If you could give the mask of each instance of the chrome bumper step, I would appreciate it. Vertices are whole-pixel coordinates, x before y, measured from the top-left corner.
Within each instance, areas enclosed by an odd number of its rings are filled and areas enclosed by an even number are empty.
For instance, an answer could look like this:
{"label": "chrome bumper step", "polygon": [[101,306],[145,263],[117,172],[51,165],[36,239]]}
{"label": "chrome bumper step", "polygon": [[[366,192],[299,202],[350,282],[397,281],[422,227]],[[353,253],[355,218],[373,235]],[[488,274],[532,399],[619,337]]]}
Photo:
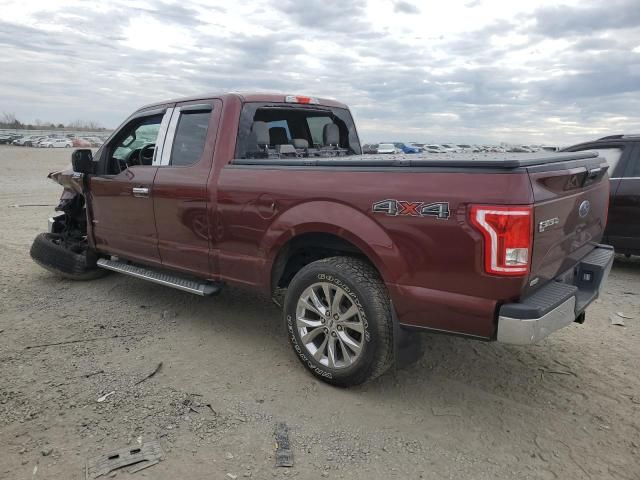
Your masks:
{"label": "chrome bumper step", "polygon": [[96,262],[99,267],[128,275],[155,283],[171,287],[201,296],[211,295],[220,291],[222,285],[203,281],[181,277],[173,273],[168,273],[152,269],[148,267],[144,267],[131,264],[118,260],[113,260],[102,258]]}

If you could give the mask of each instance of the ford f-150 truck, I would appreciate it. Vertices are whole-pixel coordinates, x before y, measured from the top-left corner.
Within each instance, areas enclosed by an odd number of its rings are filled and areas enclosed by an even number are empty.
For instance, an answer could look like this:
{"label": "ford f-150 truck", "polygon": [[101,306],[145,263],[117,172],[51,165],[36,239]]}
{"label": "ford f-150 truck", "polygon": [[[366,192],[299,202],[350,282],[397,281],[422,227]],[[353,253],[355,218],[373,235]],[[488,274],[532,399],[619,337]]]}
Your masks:
{"label": "ford f-150 truck", "polygon": [[217,293],[226,283],[269,295],[283,308],[285,329],[296,356],[310,372],[333,385],[350,386],[369,380],[387,371],[404,345],[410,346],[417,329],[522,345],[534,343],[560,328],[584,320],[586,308],[597,296],[613,262],[613,248],[600,244],[606,220],[609,186],[606,162],[593,152],[565,153],[542,156],[515,154],[505,159],[460,160],[430,159],[419,154],[363,156],[350,109],[337,101],[298,96],[267,94],[222,94],[166,101],[141,108],[128,118],[97,151],[77,150],[72,155],[72,170],[52,173],[50,177],[65,187],[56,216],[49,220],[49,231],[38,236],[31,247],[32,258],[43,267],[73,279],[92,279],[110,270],[202,295]]}

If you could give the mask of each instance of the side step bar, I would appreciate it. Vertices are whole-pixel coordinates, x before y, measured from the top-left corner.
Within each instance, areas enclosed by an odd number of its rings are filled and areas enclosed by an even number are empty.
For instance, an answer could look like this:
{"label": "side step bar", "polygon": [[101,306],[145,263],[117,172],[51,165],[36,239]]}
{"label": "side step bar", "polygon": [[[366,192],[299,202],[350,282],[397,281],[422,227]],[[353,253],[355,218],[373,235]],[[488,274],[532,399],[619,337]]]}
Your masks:
{"label": "side step bar", "polygon": [[222,285],[191,279],[185,278],[169,273],[165,273],[145,267],[133,265],[122,261],[102,258],[96,262],[99,267],[114,271],[159,284],[171,287],[201,296],[211,295],[220,291]]}

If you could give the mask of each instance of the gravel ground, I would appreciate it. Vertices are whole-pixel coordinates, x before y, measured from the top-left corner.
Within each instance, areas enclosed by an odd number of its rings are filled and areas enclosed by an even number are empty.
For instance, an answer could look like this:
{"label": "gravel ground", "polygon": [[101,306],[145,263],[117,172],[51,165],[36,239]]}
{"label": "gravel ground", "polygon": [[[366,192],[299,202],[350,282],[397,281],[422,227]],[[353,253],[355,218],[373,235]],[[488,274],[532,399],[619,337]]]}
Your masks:
{"label": "gravel ground", "polygon": [[[89,283],[63,280],[36,266],[27,255],[31,241],[41,231],[60,194],[59,187],[45,178],[49,171],[68,165],[70,152],[0,146],[0,210],[3,227],[0,236],[0,479],[82,479],[85,459],[158,438],[164,451],[164,462],[132,475],[119,470],[115,478],[208,479],[295,477],[303,479],[331,478],[474,479],[639,479],[640,470],[640,258],[617,258],[603,296],[588,310],[586,324],[570,326],[535,346],[523,348],[424,334],[425,356],[412,367],[392,372],[364,386],[343,391],[318,382],[303,370],[287,345],[278,309],[266,300],[231,287],[215,298],[203,298],[116,274]],[[279,420],[289,424],[295,460],[294,468],[274,468],[274,426]],[[625,326],[612,326],[609,316],[617,311],[626,314]],[[65,345],[28,348],[40,344],[92,338],[100,339]],[[158,374],[136,385],[161,363]],[[114,391],[103,403],[96,399]]]}

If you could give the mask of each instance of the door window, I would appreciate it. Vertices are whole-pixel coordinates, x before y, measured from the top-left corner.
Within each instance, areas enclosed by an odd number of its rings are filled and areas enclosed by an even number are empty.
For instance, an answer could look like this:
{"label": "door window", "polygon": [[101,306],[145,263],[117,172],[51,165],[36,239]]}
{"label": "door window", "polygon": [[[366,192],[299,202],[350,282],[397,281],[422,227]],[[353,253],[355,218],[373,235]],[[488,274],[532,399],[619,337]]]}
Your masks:
{"label": "door window", "polygon": [[628,158],[627,163],[626,171],[625,172],[624,177],[640,178],[640,145],[635,147],[636,148]]}
{"label": "door window", "polygon": [[109,158],[108,173],[113,174],[117,174],[129,167],[134,166],[139,166],[152,165],[154,151],[159,130],[163,115],[154,115],[154,116],[138,119],[132,122],[120,132],[109,150]]}
{"label": "door window", "polygon": [[197,163],[200,159],[204,149],[211,112],[181,112],[176,130],[169,163],[173,166],[188,166]]}

